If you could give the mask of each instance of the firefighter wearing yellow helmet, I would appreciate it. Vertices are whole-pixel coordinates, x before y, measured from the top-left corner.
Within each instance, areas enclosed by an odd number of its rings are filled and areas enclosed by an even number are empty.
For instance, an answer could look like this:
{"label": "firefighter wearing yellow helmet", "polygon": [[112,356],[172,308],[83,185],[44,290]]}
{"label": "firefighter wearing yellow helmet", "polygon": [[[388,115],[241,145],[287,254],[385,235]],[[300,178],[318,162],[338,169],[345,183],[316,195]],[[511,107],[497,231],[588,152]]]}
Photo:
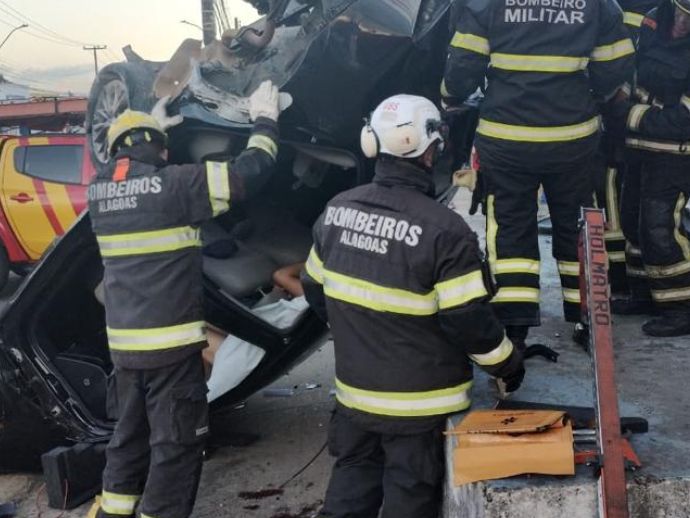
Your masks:
{"label": "firefighter wearing yellow helmet", "polygon": [[174,165],[167,162],[166,129],[182,122],[181,116],[167,116],[167,99],[162,99],[150,114],[128,110],[113,122],[108,132],[111,161],[94,179],[89,188],[89,210],[104,265],[105,304],[108,340],[114,368],[114,382],[109,393],[119,418],[108,448],[99,518],[132,517],[185,518],[192,512],[201,470],[203,444],[209,430],[205,378],[201,352],[206,345],[202,299],[200,224],[231,209],[231,203],[253,195],[265,184],[275,163],[278,146],[279,93],[277,87],[265,81],[249,99],[249,114],[255,125],[245,150],[230,166],[226,162]]}

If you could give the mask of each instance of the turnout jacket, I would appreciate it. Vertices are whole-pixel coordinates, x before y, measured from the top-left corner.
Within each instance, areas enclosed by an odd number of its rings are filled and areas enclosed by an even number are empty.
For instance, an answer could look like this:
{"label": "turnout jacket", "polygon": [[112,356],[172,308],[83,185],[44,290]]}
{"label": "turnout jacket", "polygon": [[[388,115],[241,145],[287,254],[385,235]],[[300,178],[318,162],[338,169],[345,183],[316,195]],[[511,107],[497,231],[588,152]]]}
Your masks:
{"label": "turnout jacket", "polygon": [[476,141],[483,165],[527,169],[538,167],[541,173],[559,169],[562,164],[588,158],[596,149],[599,124],[597,101],[607,100],[633,75],[634,47],[623,22],[623,13],[615,0],[469,0],[461,14],[451,43],[441,94],[451,102],[464,101],[488,80],[486,94],[481,109]]}
{"label": "turnout jacket", "polygon": [[485,271],[476,236],[460,216],[434,201],[431,176],[425,171],[402,161],[385,159],[378,162],[374,182],[337,195],[314,226],[314,243],[303,276],[305,295],[310,304],[330,325],[335,344],[336,370],[336,396],[341,409],[367,421],[407,421],[420,426],[440,417],[469,407],[473,362],[498,377],[511,374],[521,360],[489,305],[492,285]]}
{"label": "turnout jacket", "polygon": [[664,2],[659,8],[650,12],[643,22],[640,35],[637,63],[636,84],[632,90],[632,97],[635,103],[630,109],[627,120],[628,134],[625,142],[629,148],[642,150],[651,152],[685,156],[690,154],[688,147],[690,143],[690,37],[673,40],[670,36],[673,20],[674,5],[670,2]]}
{"label": "turnout jacket", "polygon": [[89,187],[89,211],[104,265],[105,304],[108,341],[113,362],[117,368],[148,369],[167,366],[206,346],[206,340],[202,306],[202,261],[199,225],[203,222],[229,210],[231,202],[243,198],[245,193],[244,178],[264,175],[273,166],[277,150],[277,130],[274,122],[263,118],[258,120],[244,152],[230,165],[224,162],[209,162],[204,165],[170,165],[161,159],[149,145],[122,149],[109,166],[94,178]]}
{"label": "turnout jacket", "polygon": [[638,38],[641,27],[646,14],[659,4],[659,0],[619,0],[619,4],[623,10],[624,22],[630,33],[632,39],[635,43]]}

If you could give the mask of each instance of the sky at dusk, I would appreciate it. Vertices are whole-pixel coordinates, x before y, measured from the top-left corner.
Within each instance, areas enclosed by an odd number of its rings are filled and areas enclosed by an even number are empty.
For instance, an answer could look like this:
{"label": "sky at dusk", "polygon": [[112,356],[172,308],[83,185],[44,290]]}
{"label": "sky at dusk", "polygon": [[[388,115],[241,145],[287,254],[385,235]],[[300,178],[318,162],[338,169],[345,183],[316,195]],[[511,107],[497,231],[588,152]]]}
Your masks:
{"label": "sky at dusk", "polygon": [[[182,19],[201,25],[201,0],[60,0],[0,0],[0,42],[16,26],[28,22],[29,28],[15,32],[0,50],[0,72],[9,80],[38,88],[64,92],[87,93],[94,76],[93,53],[82,50],[84,44],[108,45],[108,49],[99,53],[99,66],[124,59],[120,49],[129,43],[143,58],[164,61],[169,59],[184,38],[202,38],[199,28],[180,23]],[[231,18],[236,16],[245,24],[257,18],[255,10],[243,0],[225,0]]]}

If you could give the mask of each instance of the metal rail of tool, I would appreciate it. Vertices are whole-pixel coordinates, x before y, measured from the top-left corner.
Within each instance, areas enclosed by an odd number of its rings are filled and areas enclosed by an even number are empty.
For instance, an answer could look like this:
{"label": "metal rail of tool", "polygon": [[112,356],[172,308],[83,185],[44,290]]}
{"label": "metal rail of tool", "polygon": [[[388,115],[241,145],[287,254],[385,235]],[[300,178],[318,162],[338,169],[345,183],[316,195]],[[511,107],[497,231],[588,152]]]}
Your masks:
{"label": "metal rail of tool", "polygon": [[625,446],[621,431],[615,374],[610,305],[610,291],[608,277],[608,255],[606,251],[605,240],[606,221],[603,210],[583,208],[581,213],[580,248],[580,263],[581,267],[580,284],[584,322],[589,323],[590,341],[590,350],[594,374],[594,391],[600,470],[598,482],[599,496],[599,517],[604,518],[629,518],[628,510],[625,465]]}

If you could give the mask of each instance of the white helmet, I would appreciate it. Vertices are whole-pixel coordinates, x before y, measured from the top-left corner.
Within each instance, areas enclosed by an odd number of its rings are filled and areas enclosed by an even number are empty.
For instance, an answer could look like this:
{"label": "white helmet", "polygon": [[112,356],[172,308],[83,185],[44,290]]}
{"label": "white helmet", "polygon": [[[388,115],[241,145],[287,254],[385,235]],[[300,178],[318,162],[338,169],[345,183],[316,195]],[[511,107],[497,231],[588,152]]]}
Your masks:
{"label": "white helmet", "polygon": [[385,100],[378,106],[361,132],[361,145],[364,155],[368,158],[374,158],[381,154],[386,154],[402,158],[415,158],[421,156],[433,142],[439,142],[440,151],[444,145],[444,139],[441,133],[442,121],[440,112],[432,102],[424,97],[408,95],[396,95]]}

